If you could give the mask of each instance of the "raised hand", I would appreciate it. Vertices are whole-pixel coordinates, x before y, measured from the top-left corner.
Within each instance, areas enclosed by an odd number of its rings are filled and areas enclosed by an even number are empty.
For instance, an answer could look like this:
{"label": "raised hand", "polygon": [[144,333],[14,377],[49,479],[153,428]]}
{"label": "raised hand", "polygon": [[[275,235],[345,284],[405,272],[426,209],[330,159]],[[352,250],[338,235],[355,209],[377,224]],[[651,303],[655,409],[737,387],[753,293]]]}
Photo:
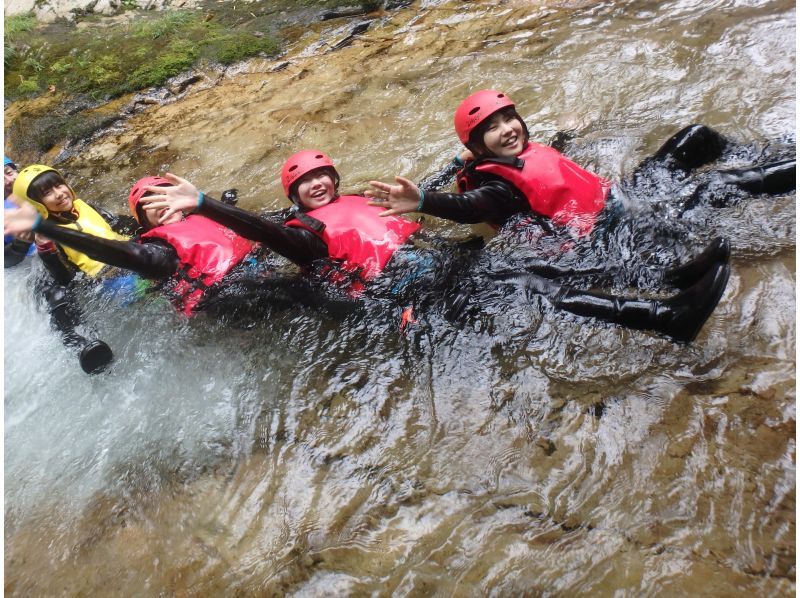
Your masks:
{"label": "raised hand", "polygon": [[420,199],[420,191],[416,184],[405,178],[398,176],[394,178],[398,184],[394,185],[377,181],[370,181],[370,185],[375,189],[366,191],[365,195],[373,198],[369,205],[387,208],[380,216],[388,216],[404,214],[418,210]]}
{"label": "raised hand", "polygon": [[31,232],[37,221],[39,214],[31,205],[26,202],[21,202],[18,209],[8,210],[4,211],[4,234],[15,236],[19,236]]}
{"label": "raised hand", "polygon": [[200,193],[194,185],[187,180],[170,173],[165,173],[163,178],[173,183],[173,186],[150,186],[145,188],[151,194],[143,197],[140,201],[143,208],[148,211],[166,209],[159,217],[158,221],[162,223],[175,213],[195,210],[199,203]]}

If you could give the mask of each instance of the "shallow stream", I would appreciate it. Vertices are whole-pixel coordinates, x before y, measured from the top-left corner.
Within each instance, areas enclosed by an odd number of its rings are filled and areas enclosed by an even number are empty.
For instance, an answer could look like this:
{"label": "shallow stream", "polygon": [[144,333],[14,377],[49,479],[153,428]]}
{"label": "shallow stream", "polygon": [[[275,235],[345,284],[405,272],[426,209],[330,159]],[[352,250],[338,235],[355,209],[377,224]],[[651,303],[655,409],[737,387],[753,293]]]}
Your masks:
{"label": "shallow stream", "polygon": [[[795,195],[774,198],[757,197],[723,209],[698,208],[675,225],[680,232],[662,254],[646,256],[653,264],[691,255],[716,235],[733,242],[732,276],[722,301],[695,343],[684,347],[649,332],[632,331],[557,311],[540,298],[518,294],[461,325],[421,314],[419,323],[400,333],[399,312],[338,317],[305,308],[269,311],[262,320],[228,323],[201,316],[186,321],[159,299],[125,308],[104,297],[86,297],[90,318],[117,357],[109,371],[88,378],[51,330],[28,285],[38,268],[30,263],[5,271],[5,586],[7,595],[498,595],[795,595]],[[344,48],[332,49],[359,20],[335,20],[290,33],[296,41],[280,60],[253,60],[223,74],[208,72],[176,100],[135,114],[60,165],[83,198],[123,213],[131,182],[160,170],[183,175],[213,195],[236,186],[242,207],[258,210],[285,207],[277,175],[288,154],[317,147],[335,158],[345,190],[363,190],[370,178],[423,177],[444,165],[460,147],[452,129],[452,112],[467,93],[487,86],[508,91],[535,139],[546,142],[559,132],[568,132],[567,154],[605,176],[622,180],[667,137],[692,121],[708,124],[738,143],[723,159],[730,168],[784,153],[795,144],[795,3],[784,0],[688,0],[612,2],[563,2],[419,0],[407,9],[369,15],[370,26]],[[672,223],[671,188],[651,193],[653,220]],[[426,225],[445,238],[460,238],[476,230],[428,218]],[[636,235],[611,245],[618,260],[637,245]],[[509,246],[496,238],[484,250],[505,260]]]}

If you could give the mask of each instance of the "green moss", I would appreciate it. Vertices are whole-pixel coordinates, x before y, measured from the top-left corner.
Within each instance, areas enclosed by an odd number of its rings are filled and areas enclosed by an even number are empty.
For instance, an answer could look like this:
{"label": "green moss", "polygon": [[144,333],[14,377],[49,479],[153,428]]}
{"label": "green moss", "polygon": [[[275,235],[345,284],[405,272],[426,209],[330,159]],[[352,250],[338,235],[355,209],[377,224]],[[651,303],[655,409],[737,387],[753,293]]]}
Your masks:
{"label": "green moss", "polygon": [[170,44],[164,52],[151,61],[147,61],[142,66],[135,70],[129,78],[128,83],[131,89],[137,89],[162,85],[166,80],[175,75],[190,68],[194,63],[199,54],[198,46],[187,40],[176,40]]}
{"label": "green moss", "polygon": [[262,53],[270,55],[277,53],[278,49],[278,44],[272,39],[268,37],[256,37],[252,35],[229,35],[218,38],[212,42],[211,55],[219,62],[225,65],[233,63]]}
{"label": "green moss", "polygon": [[257,5],[250,4],[247,10],[236,10],[235,4],[216,7],[212,13],[193,10],[171,10],[160,12],[141,11],[131,23],[105,27],[101,35],[97,35],[97,28],[78,28],[73,24],[64,22],[38,26],[32,14],[6,19],[5,76],[4,90],[6,98],[11,100],[54,85],[59,92],[69,94],[84,93],[96,98],[112,98],[121,94],[163,84],[170,78],[193,67],[201,60],[229,64],[257,55],[276,55],[280,49],[278,41],[268,33],[281,11],[310,6],[331,6],[344,0],[265,0]]}
{"label": "green moss", "polygon": [[18,55],[16,44],[19,39],[26,33],[31,31],[36,26],[37,22],[32,13],[21,15],[17,15],[4,18],[4,67],[8,67]]}
{"label": "green moss", "polygon": [[[99,115],[82,111],[97,104],[98,100],[109,99],[124,93],[162,85],[170,78],[194,67],[201,61],[216,62],[227,65],[252,56],[277,54],[280,49],[278,41],[270,33],[287,22],[286,11],[315,18],[313,8],[358,5],[360,0],[258,0],[237,11],[235,3],[222,3],[210,12],[173,10],[164,12],[138,11],[132,23],[104,27],[99,35],[96,27],[77,28],[74,23],[62,21],[50,24],[38,24],[32,15],[5,18],[5,68],[4,91],[7,100],[40,94],[53,84],[64,104],[37,115],[27,114],[13,123],[7,123],[6,142],[15,152],[27,155],[41,154],[68,140],[72,141],[87,137],[117,119],[118,115]],[[125,8],[135,10],[133,0],[122,0]],[[89,14],[84,20],[96,19]]]}
{"label": "green moss", "polygon": [[38,82],[34,79],[23,79],[20,84],[16,88],[16,93],[20,96],[24,96],[34,94],[39,92],[39,86]]}
{"label": "green moss", "polygon": [[33,30],[37,23],[36,17],[31,13],[26,13],[28,14],[10,16],[4,18],[4,39],[7,41],[11,41],[18,37],[20,33],[25,33]]}
{"label": "green moss", "polygon": [[97,58],[90,66],[86,74],[91,88],[107,88],[123,82],[125,78],[124,74],[121,70],[121,62],[116,56],[106,55]]}
{"label": "green moss", "polygon": [[44,153],[57,144],[67,139],[73,140],[84,139],[118,119],[118,115],[104,115],[64,114],[59,111],[42,116],[34,117],[24,117],[14,124],[8,132],[9,142],[17,151],[34,154]]}
{"label": "green moss", "polygon": [[132,37],[142,39],[149,39],[154,40],[180,31],[199,22],[199,17],[196,12],[173,10],[163,11],[158,18],[140,22],[134,25],[131,32]]}
{"label": "green moss", "polygon": [[66,57],[56,61],[56,62],[50,65],[49,70],[51,73],[57,76],[62,76],[69,72],[73,67],[74,60]]}

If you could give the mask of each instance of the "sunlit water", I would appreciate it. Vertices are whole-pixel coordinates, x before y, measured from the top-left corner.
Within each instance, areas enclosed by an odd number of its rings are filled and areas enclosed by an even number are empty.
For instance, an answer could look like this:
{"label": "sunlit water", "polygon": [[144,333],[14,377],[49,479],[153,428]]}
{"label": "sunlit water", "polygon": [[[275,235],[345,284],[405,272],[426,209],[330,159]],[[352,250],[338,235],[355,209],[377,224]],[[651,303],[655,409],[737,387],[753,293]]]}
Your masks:
{"label": "sunlit water", "polygon": [[[128,308],[94,294],[85,297],[90,322],[114,349],[116,360],[108,372],[88,378],[56,337],[29,289],[39,267],[29,264],[5,272],[5,589],[11,595],[265,595],[280,594],[611,595],[793,595],[795,587],[795,197],[757,198],[720,210],[698,209],[667,228],[683,189],[665,184],[628,198],[644,222],[608,244],[613,264],[634,255],[652,266],[690,255],[715,236],[727,236],[733,244],[732,277],[722,301],[696,342],[684,347],[657,336],[555,311],[542,298],[504,288],[484,298],[486,304],[455,323],[432,311],[402,334],[398,308],[377,306],[349,315],[277,309],[243,321],[184,320],[163,301],[153,299]],[[129,182],[160,169],[182,174],[213,194],[235,185],[245,208],[283,208],[277,172],[289,153],[311,146],[334,157],[346,190],[362,190],[367,180],[401,174],[418,179],[444,165],[459,147],[451,126],[453,109],[469,91],[488,86],[509,91],[535,138],[545,142],[560,130],[574,133],[565,151],[605,176],[622,180],[668,136],[690,122],[708,123],[739,143],[723,157],[727,167],[766,159],[793,149],[795,125],[795,14],[793,2],[425,2],[377,18],[352,46],[328,53],[325,41],[339,39],[350,27],[336,21],[295,33],[293,49],[278,61],[252,61],[216,80],[212,73],[181,99],[133,117],[62,165],[83,197],[122,212]],[[524,234],[490,241],[478,264],[517,266],[541,250],[520,244]],[[463,237],[471,228],[428,219],[429,228],[448,238]],[[592,246],[574,252],[592,264]]]}

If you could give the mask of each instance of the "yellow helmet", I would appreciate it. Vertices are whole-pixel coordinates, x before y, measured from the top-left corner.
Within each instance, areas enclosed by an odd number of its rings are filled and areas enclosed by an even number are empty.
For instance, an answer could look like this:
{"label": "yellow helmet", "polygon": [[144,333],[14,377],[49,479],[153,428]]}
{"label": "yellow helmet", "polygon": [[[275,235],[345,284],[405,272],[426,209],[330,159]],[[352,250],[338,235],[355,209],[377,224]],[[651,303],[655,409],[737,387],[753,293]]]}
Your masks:
{"label": "yellow helmet", "polygon": [[[29,197],[28,192],[30,184],[40,175],[46,172],[51,171],[63,177],[58,171],[51,167],[39,164],[35,164],[23,168],[19,173],[13,185],[13,195],[28,202],[41,214],[43,218],[47,218],[49,213],[46,207],[40,202]],[[74,199],[74,192],[72,192],[73,197]]]}

